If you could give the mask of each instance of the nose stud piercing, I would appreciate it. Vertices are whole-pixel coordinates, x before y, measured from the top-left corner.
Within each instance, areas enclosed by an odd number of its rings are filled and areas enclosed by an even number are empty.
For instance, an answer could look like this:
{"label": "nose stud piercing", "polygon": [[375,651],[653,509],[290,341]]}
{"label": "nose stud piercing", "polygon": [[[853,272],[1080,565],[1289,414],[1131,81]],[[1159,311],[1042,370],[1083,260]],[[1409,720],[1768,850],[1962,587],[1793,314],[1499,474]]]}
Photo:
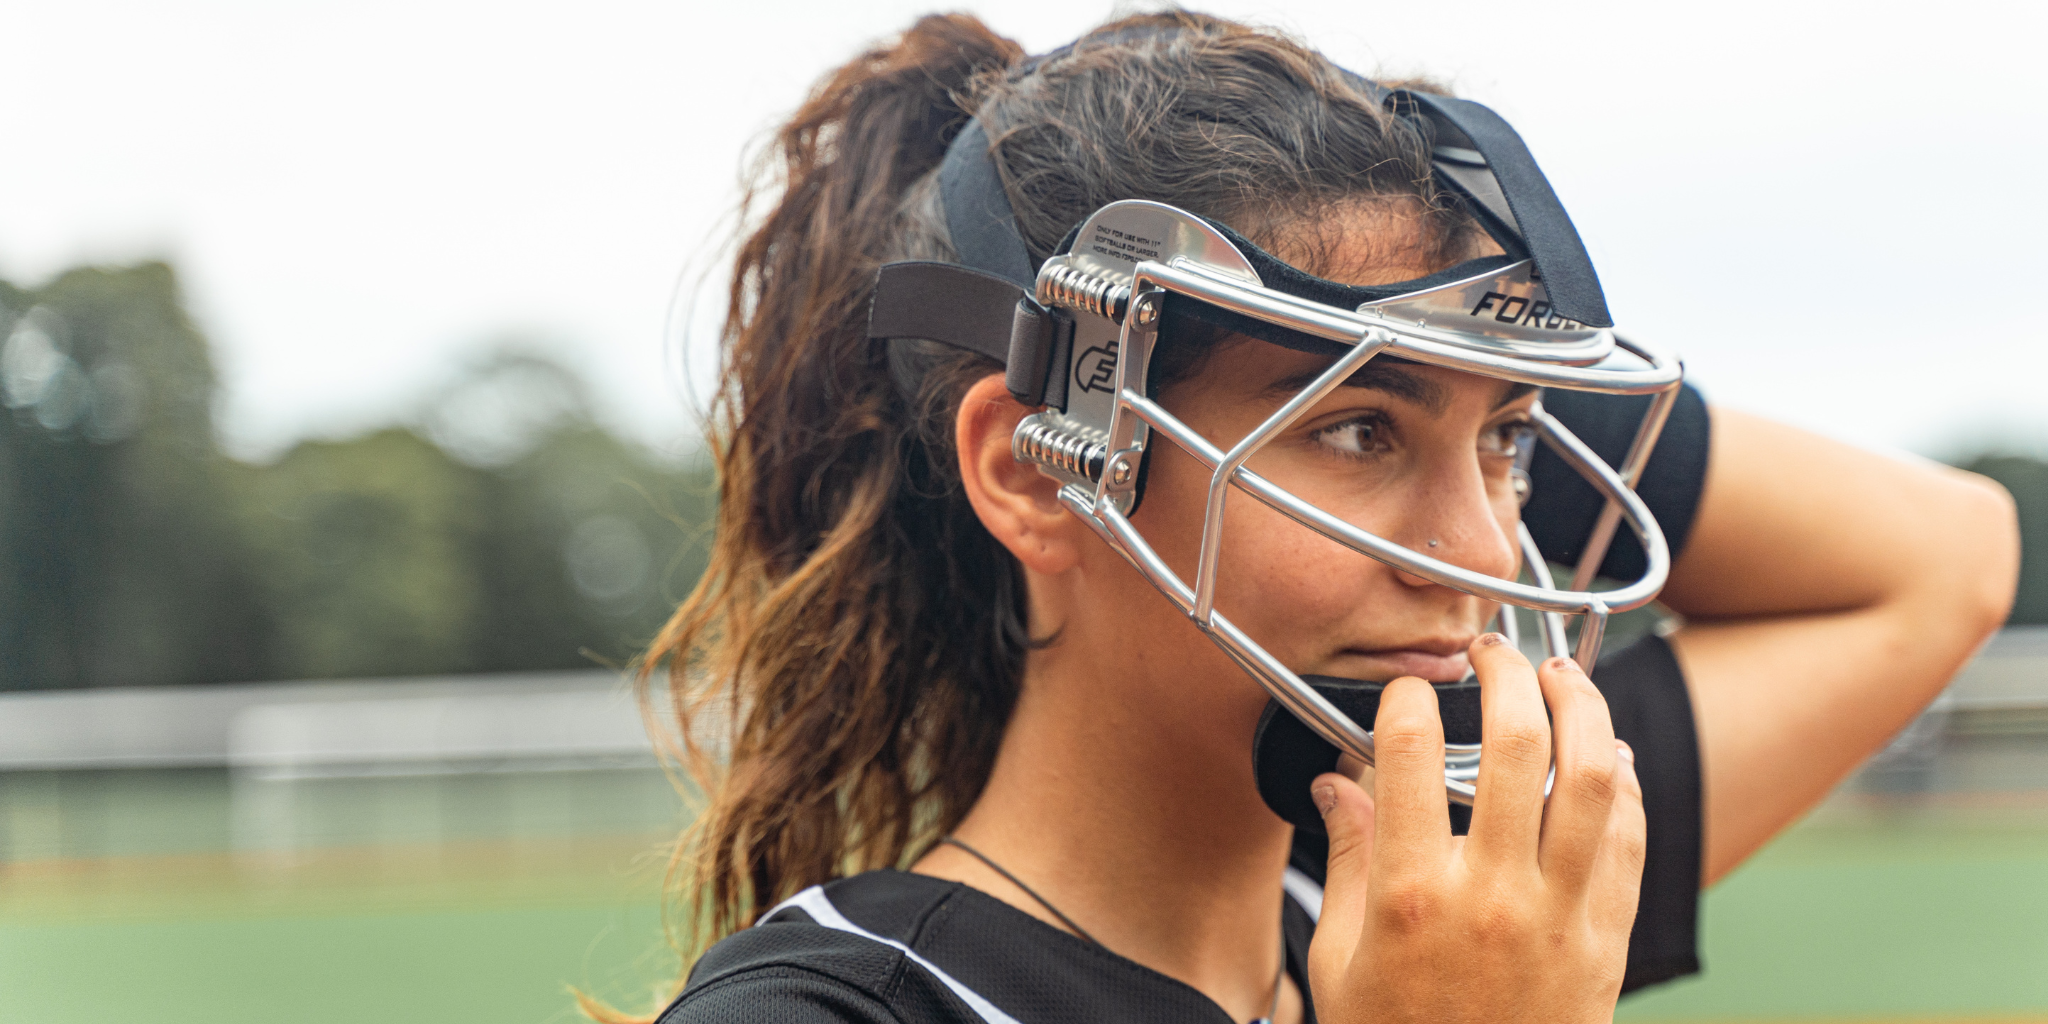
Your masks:
{"label": "nose stud piercing", "polygon": [[1435,548],[1439,546],[1439,539],[1432,539],[1427,542],[1427,546],[1431,548]]}

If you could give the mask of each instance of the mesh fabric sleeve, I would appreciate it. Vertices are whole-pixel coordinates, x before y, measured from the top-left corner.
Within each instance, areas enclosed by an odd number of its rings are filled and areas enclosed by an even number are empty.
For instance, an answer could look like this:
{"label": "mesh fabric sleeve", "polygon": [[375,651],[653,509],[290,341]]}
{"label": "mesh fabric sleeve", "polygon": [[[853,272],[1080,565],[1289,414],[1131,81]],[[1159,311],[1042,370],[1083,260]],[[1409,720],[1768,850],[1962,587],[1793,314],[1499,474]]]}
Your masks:
{"label": "mesh fabric sleeve", "polygon": [[[1674,562],[1688,539],[1704,487],[1709,449],[1709,414],[1701,394],[1689,384],[1684,386],[1636,489],[1666,535]],[[1545,445],[1539,445],[1531,470],[1532,496],[1523,516],[1536,542],[1551,562],[1574,565],[1604,505],[1597,491]],[[1544,392],[1543,407],[1618,470],[1651,399],[1647,397],[1606,395],[1555,389]],[[1626,525],[1618,530],[1599,574],[1612,579],[1634,580],[1644,572],[1645,557],[1640,544]]]}
{"label": "mesh fabric sleeve", "polygon": [[948,1024],[974,1019],[972,1012],[927,971],[912,964],[899,950],[872,939],[814,925],[800,909],[785,909],[768,923],[744,929],[715,944],[694,966],[683,992],[658,1020],[658,1024],[724,1024],[741,1021],[792,1024]]}
{"label": "mesh fabric sleeve", "polygon": [[660,1017],[658,1024],[904,1024],[884,1003],[835,978],[796,966],[768,966],[721,978],[700,988],[694,987]]}
{"label": "mesh fabric sleeve", "polygon": [[1593,681],[1606,697],[1617,737],[1631,744],[1643,792],[1646,817],[1646,856],[1637,915],[1630,938],[1623,992],[1698,972],[1697,916],[1702,870],[1703,810],[1699,748],[1689,692],[1676,658],[1664,638],[1651,635],[1600,659]]}

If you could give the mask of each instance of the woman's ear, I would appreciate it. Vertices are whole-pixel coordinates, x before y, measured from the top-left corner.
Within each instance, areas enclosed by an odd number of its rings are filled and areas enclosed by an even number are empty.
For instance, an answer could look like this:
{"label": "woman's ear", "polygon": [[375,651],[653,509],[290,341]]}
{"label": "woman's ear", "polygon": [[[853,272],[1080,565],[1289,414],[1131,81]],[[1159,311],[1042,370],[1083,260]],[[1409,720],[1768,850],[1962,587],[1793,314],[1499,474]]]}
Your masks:
{"label": "woman's ear", "polygon": [[967,393],[956,416],[956,445],[962,481],[972,507],[988,531],[1030,571],[1048,575],[1063,572],[1078,563],[1082,526],[1057,499],[1059,484],[1033,466],[1017,462],[1012,454],[1012,437],[1020,420],[1035,411],[1012,398],[1001,374],[983,377]]}

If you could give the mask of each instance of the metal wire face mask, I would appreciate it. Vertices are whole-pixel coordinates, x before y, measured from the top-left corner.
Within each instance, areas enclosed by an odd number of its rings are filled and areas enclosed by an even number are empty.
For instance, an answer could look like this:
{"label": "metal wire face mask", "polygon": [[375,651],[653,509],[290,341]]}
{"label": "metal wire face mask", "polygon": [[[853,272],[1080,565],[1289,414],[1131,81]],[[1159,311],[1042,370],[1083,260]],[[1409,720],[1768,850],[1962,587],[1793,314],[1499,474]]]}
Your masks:
{"label": "metal wire face mask", "polygon": [[[1316,278],[1275,258],[1223,225],[1165,204],[1134,200],[1110,203],[1085,220],[1033,274],[977,122],[970,122],[950,150],[939,181],[960,263],[908,262],[882,268],[870,321],[871,338],[930,338],[981,351],[1004,363],[1012,395],[1044,410],[1024,418],[1013,436],[1013,454],[1060,482],[1059,498],[1295,717],[1339,751],[1370,765],[1375,759],[1371,732],[1217,610],[1217,572],[1231,497],[1260,502],[1307,530],[1402,571],[1500,606],[1499,628],[1518,640],[1515,607],[1534,612],[1549,654],[1568,654],[1566,617],[1581,619],[1575,657],[1591,673],[1609,615],[1650,603],[1664,584],[1671,556],[1662,531],[1634,489],[1678,394],[1683,369],[1675,356],[1615,336],[1583,246],[1511,128],[1479,105],[1429,96],[1420,106],[1451,112],[1432,121],[1439,177],[1459,192],[1506,252],[1402,285],[1364,289]],[[1389,357],[1537,387],[1653,397],[1622,465],[1612,467],[1539,404],[1532,411],[1534,433],[1606,500],[1568,588],[1556,584],[1526,525],[1516,527],[1528,583],[1492,577],[1402,546],[1333,515],[1246,468],[1247,461],[1372,359]],[[1185,324],[1201,324],[1332,358],[1329,367],[1229,449],[1218,448],[1150,397],[1153,356]],[[1142,496],[1147,452],[1163,437],[1209,469],[1197,566],[1191,580],[1170,568],[1128,518]],[[1596,593],[1590,585],[1619,526],[1626,524],[1647,556],[1642,578]],[[1471,803],[1481,751],[1479,743],[1447,743],[1446,786],[1450,800]],[[1512,471],[1526,503],[1533,446],[1524,444]]]}
{"label": "metal wire face mask", "polygon": [[[1527,260],[1355,309],[1337,309],[1268,288],[1235,243],[1201,218],[1161,204],[1129,200],[1104,208],[1082,226],[1072,252],[1048,261],[1038,276],[1037,302],[1072,313],[1075,324],[1067,407],[1027,416],[1014,435],[1013,453],[1062,482],[1059,498],[1289,710],[1338,748],[1371,765],[1372,736],[1216,610],[1216,583],[1227,504],[1235,490],[1334,542],[1414,575],[1482,599],[1537,612],[1549,653],[1566,654],[1565,615],[1583,616],[1575,657],[1591,670],[1609,613],[1640,607],[1656,597],[1669,569],[1669,552],[1660,528],[1632,488],[1680,380],[1678,363],[1666,355],[1548,313],[1550,305]],[[1620,394],[1658,394],[1634,445],[1638,456],[1613,469],[1540,406],[1532,412],[1536,433],[1610,502],[1600,543],[1590,545],[1580,571],[1588,574],[1601,563],[1617,523],[1626,523],[1646,552],[1648,569],[1639,580],[1605,592],[1557,588],[1526,526],[1518,526],[1520,547],[1536,584],[1493,578],[1391,542],[1315,506],[1245,468],[1251,457],[1372,359],[1384,355],[1518,383]],[[1229,450],[1218,448],[1147,395],[1146,377],[1170,305],[1195,302],[1325,341],[1337,359]],[[1142,462],[1157,433],[1211,470],[1196,572],[1189,580],[1169,568],[1130,521]],[[1446,778],[1454,797],[1471,798],[1478,745],[1456,744]],[[1534,449],[1518,454],[1518,491],[1527,496],[1527,461]],[[1501,614],[1504,632],[1515,632],[1515,616]]]}

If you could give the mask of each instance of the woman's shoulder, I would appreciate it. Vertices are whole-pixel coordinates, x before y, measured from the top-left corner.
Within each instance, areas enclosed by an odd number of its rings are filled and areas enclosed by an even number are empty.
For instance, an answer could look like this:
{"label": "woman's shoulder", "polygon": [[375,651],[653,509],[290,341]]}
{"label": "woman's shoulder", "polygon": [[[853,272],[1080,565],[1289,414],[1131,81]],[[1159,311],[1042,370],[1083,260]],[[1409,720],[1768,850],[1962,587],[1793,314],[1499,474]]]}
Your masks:
{"label": "woman's shoulder", "polygon": [[870,989],[820,969],[768,963],[725,974],[701,985],[693,981],[659,1019],[657,1024],[732,1024],[768,1020],[792,1024],[901,1024],[905,1020]]}
{"label": "woman's shoulder", "polygon": [[[772,1020],[801,1024],[832,1022],[895,1022],[928,1019],[927,1011],[942,1008],[950,994],[934,990],[925,972],[907,969],[906,940],[914,937],[920,925],[958,890],[957,884],[898,871],[875,871],[823,885],[824,904],[807,909],[800,900],[764,916],[762,921],[715,944],[692,968],[686,987],[660,1019],[659,1024],[708,1024],[714,1022]],[[858,932],[820,922],[820,912],[861,921]]]}

